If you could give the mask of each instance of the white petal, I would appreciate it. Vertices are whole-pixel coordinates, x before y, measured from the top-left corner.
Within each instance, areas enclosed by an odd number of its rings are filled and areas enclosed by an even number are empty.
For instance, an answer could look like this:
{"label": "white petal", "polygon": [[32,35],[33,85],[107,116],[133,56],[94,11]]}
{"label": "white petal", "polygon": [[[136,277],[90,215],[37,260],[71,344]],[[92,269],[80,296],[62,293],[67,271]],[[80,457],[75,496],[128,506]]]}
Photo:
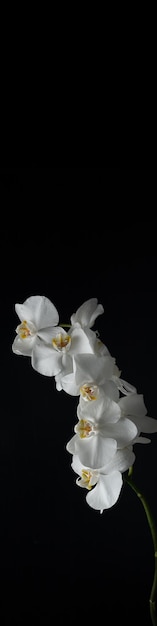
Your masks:
{"label": "white petal", "polygon": [[117,450],[112,460],[106,465],[104,467],[102,471],[107,474],[113,471],[117,470],[121,472],[125,471],[134,464],[135,459],[135,455],[133,451],[133,446],[129,446],[124,448],[120,450]]}
{"label": "white petal", "polygon": [[89,353],[93,354],[94,350],[95,336],[94,334],[93,341],[93,348],[91,340],[89,341],[88,335],[86,333],[83,329],[78,327],[73,327],[75,328],[70,331],[71,341],[71,346],[70,348],[71,354]]}
{"label": "white petal", "polygon": [[91,315],[89,323],[89,327],[92,327],[94,325],[96,318],[100,315],[104,313],[104,308],[102,304],[98,304],[96,308]]}
{"label": "white petal", "polygon": [[76,383],[80,386],[86,382],[91,382],[92,381],[99,385],[104,383],[106,379],[110,379],[112,375],[115,361],[116,360],[109,356],[99,356],[92,354],[81,354],[74,357],[75,364],[76,368]]}
{"label": "white petal", "polygon": [[52,343],[52,339],[56,337],[59,334],[65,335],[67,334],[65,330],[61,327],[57,326],[51,326],[38,331],[38,335],[41,339],[47,343]]}
{"label": "white petal", "polygon": [[79,396],[80,392],[80,386],[76,384],[75,375],[74,373],[69,373],[71,374],[64,375],[59,376],[59,385],[66,393],[72,396]]}
{"label": "white petal", "polygon": [[89,327],[93,326],[95,320],[97,316],[98,316],[104,312],[104,309],[102,305],[97,303],[98,302],[97,298],[91,298],[83,303],[71,317],[71,321],[72,325],[78,322],[83,326],[89,326]]}
{"label": "white petal", "polygon": [[62,390],[61,379],[60,381],[60,376],[59,374],[55,376],[56,389],[57,391],[61,391]]}
{"label": "white petal", "polygon": [[109,355],[109,353],[107,350],[105,351],[98,350],[97,344],[98,340],[96,333],[96,332],[87,327],[86,327],[83,329],[88,339],[92,349],[92,353],[93,352],[98,355],[101,356],[101,354],[104,355]]}
{"label": "white petal", "polygon": [[128,396],[121,398],[118,404],[125,413],[125,414],[129,416],[131,420],[135,423],[137,427],[139,432],[149,433],[153,433],[157,432],[157,419],[155,419],[146,415],[147,411],[142,394],[129,394]]}
{"label": "white petal", "polygon": [[37,329],[40,329],[49,326],[53,326],[57,325],[59,320],[59,316],[56,308],[53,304],[48,298],[44,296],[40,296],[36,295],[30,297],[22,304],[17,303],[15,306],[15,310],[21,321],[25,319],[28,321],[32,321],[35,325]]}
{"label": "white petal", "polygon": [[80,439],[79,435],[75,441],[75,453],[78,454],[80,460],[82,464],[89,467],[94,469],[98,469],[104,465],[109,462],[116,452],[117,446],[115,439],[107,438],[102,437],[97,434],[85,439]]}
{"label": "white petal", "polygon": [[104,394],[104,392],[100,390],[98,397],[95,401],[89,402],[85,402],[81,399],[77,408],[77,413],[79,418],[84,417],[90,417],[94,420],[95,424],[104,425],[108,424],[115,423],[120,419],[121,415],[121,411],[119,405]]}
{"label": "white petal", "polygon": [[125,446],[129,444],[136,436],[138,431],[135,425],[132,421],[127,418],[121,418],[119,421],[114,424],[113,423],[109,425],[109,423],[102,425],[102,422],[100,425],[100,431],[102,436],[106,437],[112,437],[116,439],[118,448],[124,447]]}
{"label": "white petal", "polygon": [[138,436],[140,437],[136,437],[133,443],[134,444],[138,443],[143,444],[151,443],[151,440],[145,437],[141,436],[142,437]]}
{"label": "white petal", "polygon": [[113,381],[109,380],[107,380],[103,386],[102,384],[102,390],[103,388],[104,392],[108,397],[116,402],[118,402],[119,398],[119,391],[117,386]]}
{"label": "white petal", "polygon": [[132,393],[124,397],[119,400],[119,405],[125,413],[127,415],[133,416],[134,415],[142,416],[146,415],[147,411],[146,407],[144,403],[143,394]]}
{"label": "white petal", "polygon": [[119,471],[115,471],[108,475],[103,475],[101,474],[98,482],[94,488],[89,491],[86,497],[87,503],[94,509],[102,511],[102,510],[107,509],[111,507],[115,504],[118,499],[122,486],[123,482],[121,473]]}
{"label": "white petal", "polygon": [[152,418],[148,416],[139,417],[137,416],[131,416],[132,422],[133,420],[137,427],[139,432],[148,433],[156,433],[157,431],[157,419]]}
{"label": "white petal", "polygon": [[101,412],[99,423],[101,429],[102,423],[110,425],[111,424],[115,424],[120,418],[121,414],[119,411],[120,408],[118,404],[106,396],[104,399],[103,405],[102,408],[102,414]]}
{"label": "white petal", "polygon": [[157,420],[148,416],[138,417],[140,416],[129,416],[131,420],[136,426],[139,434],[140,432],[144,433],[156,433],[157,431]]}
{"label": "white petal", "polygon": [[33,348],[35,344],[36,340],[36,339],[35,335],[34,337],[30,336],[24,339],[21,339],[20,336],[16,336],[13,342],[12,347],[13,352],[18,355],[31,356],[32,354]]}
{"label": "white petal", "polygon": [[32,367],[37,371],[42,374],[46,376],[53,376],[57,374],[61,371],[62,367],[62,355],[58,352],[54,350],[47,343],[47,345],[41,342],[39,343],[36,341],[35,347],[32,356]]}
{"label": "white petal", "polygon": [[84,468],[84,467],[80,461],[79,457],[75,454],[73,457],[72,461],[71,466],[74,472],[81,476],[82,476],[82,471]]}
{"label": "white petal", "polygon": [[78,436],[76,435],[74,435],[69,441],[66,446],[66,450],[71,454],[73,455],[76,454],[76,443],[78,439]]}

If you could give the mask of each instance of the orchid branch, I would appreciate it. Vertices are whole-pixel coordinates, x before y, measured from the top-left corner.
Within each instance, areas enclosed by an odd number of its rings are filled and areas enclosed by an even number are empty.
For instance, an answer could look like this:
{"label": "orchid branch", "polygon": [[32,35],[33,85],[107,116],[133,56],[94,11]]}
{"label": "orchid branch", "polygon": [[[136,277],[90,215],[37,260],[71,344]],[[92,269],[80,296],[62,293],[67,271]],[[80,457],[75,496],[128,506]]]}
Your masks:
{"label": "orchid branch", "polygon": [[141,501],[144,508],[151,533],[154,547],[155,565],[154,578],[150,598],[150,612],[153,626],[157,626],[157,613],[156,609],[157,593],[157,527],[147,500],[132,480],[133,466],[135,461],[134,444],[150,443],[152,440],[142,435],[157,433],[157,420],[148,416],[143,395],[138,393],[136,388],[129,382],[121,378],[121,372],[117,366],[116,359],[112,357],[106,345],[100,340],[98,332],[93,330],[93,326],[97,317],[105,311],[103,305],[98,303],[98,298],[91,298],[83,303],[70,318],[70,323],[59,324],[59,314],[54,304],[45,296],[36,295],[28,298],[22,303],[15,303],[15,310],[20,322],[16,328],[16,334],[11,348],[15,354],[30,357],[33,369],[40,374],[50,377],[54,377],[57,391],[63,390],[71,396],[78,397],[77,416],[77,422],[74,427],[74,434],[66,446],[67,451],[72,455],[71,467],[77,476],[76,484],[87,491],[86,500],[89,506],[95,510],[103,511],[112,507],[118,500],[123,484],[122,474],[128,471],[125,481],[129,484]]}
{"label": "orchid branch", "polygon": [[140,500],[144,508],[149,526],[153,542],[154,548],[154,557],[155,561],[154,572],[154,577],[150,596],[149,600],[150,606],[150,613],[153,626],[157,626],[157,614],[156,610],[157,592],[157,528],[156,523],[149,504],[145,496],[139,489],[135,484],[132,479],[132,472],[133,468],[131,467],[129,470],[128,474],[125,478],[125,481],[129,484],[136,494]]}

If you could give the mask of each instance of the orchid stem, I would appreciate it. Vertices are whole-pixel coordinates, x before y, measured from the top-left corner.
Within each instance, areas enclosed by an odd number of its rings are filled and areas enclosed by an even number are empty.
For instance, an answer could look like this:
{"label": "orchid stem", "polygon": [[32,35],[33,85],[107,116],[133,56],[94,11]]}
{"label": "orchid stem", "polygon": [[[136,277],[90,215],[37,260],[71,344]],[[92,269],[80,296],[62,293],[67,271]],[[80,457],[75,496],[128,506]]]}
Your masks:
{"label": "orchid stem", "polygon": [[61,323],[60,326],[63,327],[71,328],[71,325],[66,323]]}
{"label": "orchid stem", "polygon": [[157,614],[156,610],[157,592],[157,530],[156,523],[149,505],[145,497],[138,488],[132,480],[132,473],[134,469],[130,468],[128,474],[125,478],[125,480],[131,487],[139,498],[144,508],[152,537],[154,549],[154,557],[155,561],[154,568],[154,576],[153,583],[149,600],[150,606],[150,613],[153,626],[157,626]]}

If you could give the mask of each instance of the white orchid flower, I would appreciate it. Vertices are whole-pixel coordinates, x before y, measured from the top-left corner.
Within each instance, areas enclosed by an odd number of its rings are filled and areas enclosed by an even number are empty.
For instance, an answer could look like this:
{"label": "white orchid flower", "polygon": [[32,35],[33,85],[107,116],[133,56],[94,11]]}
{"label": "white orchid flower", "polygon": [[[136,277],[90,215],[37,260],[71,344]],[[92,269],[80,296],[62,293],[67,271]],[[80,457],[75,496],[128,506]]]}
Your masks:
{"label": "white orchid flower", "polygon": [[[81,392],[87,399],[95,399],[99,391],[99,386],[105,385],[106,381],[110,381],[114,370],[115,360],[110,356],[99,356],[95,354],[88,353],[82,353],[74,356],[73,361],[73,371],[66,375],[60,375],[55,377],[56,384],[56,388],[59,390],[63,389],[64,391],[70,395],[79,396]],[[94,345],[93,348],[94,351]]]}
{"label": "white orchid flower", "polygon": [[15,303],[15,310],[19,318],[21,323],[17,326],[16,331],[17,335],[14,340],[12,345],[12,349],[15,354],[22,355],[31,356],[37,340],[37,338],[43,338],[43,329],[47,327],[47,332],[51,337],[55,327],[58,323],[59,319],[58,311],[54,305],[47,297],[35,295],[37,296],[32,296],[26,299],[23,304]]}
{"label": "white orchid flower", "polygon": [[91,331],[91,327],[94,323],[96,317],[104,311],[103,306],[98,304],[97,298],[92,298],[84,303],[71,317],[71,326],[69,329],[68,334],[63,328],[58,330],[58,337],[55,331],[50,338],[50,334],[46,331],[41,335],[44,341],[44,345],[38,341],[33,352],[32,365],[38,372],[47,376],[56,376],[57,389],[62,389],[61,380],[62,376],[66,376],[73,372],[73,357],[78,354],[83,353],[87,354],[92,353],[97,349],[97,337],[96,332]]}
{"label": "white orchid flower", "polygon": [[118,500],[123,484],[123,480],[122,473],[132,466],[135,460],[135,455],[132,450],[132,446],[117,451],[109,463],[106,463],[102,468],[94,469],[89,466],[82,464],[78,456],[74,454],[72,462],[72,468],[78,476],[76,480],[77,485],[88,490],[86,497],[86,500],[89,506],[96,510],[99,510],[102,514],[103,510],[111,508]]}
{"label": "white orchid flower", "polygon": [[[106,346],[93,334],[93,339],[88,335],[89,342],[92,348],[90,353],[93,353],[92,359],[89,358],[89,354],[82,354],[73,359],[73,367],[69,373],[62,372],[62,373],[55,377],[57,391],[63,390],[70,395],[78,395],[83,392],[82,388],[86,383],[90,383],[94,385],[103,387],[107,394],[106,385],[106,381],[110,384],[111,394],[115,394],[113,399],[117,401],[119,397],[119,391],[124,394],[134,393],[137,391],[135,387],[120,377],[121,373],[116,364],[116,360],[110,353]],[[105,371],[104,368],[104,362],[105,364]],[[108,394],[110,397],[110,392]]]}
{"label": "white orchid flower", "polygon": [[81,327],[84,331],[92,345],[92,347],[94,343],[94,350],[95,354],[103,354],[107,355],[109,352],[106,346],[99,340],[98,335],[98,331],[91,330],[91,328],[94,324],[97,317],[103,313],[104,313],[104,309],[102,304],[98,304],[98,298],[91,298],[83,303],[77,310],[76,313],[73,313],[70,319],[72,328]]}
{"label": "white orchid flower", "polygon": [[89,402],[79,403],[77,409],[78,422],[74,428],[75,434],[67,444],[66,449],[72,454],[77,454],[82,463],[93,468],[99,468],[105,465],[114,455],[116,450],[128,446],[135,438],[137,434],[137,428],[133,422],[129,419],[121,416],[121,409],[119,404],[107,397],[105,393],[100,395],[96,402]]}
{"label": "white orchid flower", "polygon": [[95,320],[98,316],[104,312],[104,308],[103,308],[102,304],[98,304],[98,299],[96,298],[91,298],[83,303],[71,317],[71,324],[74,325],[76,324],[81,326],[83,328],[87,328],[85,327],[91,328],[94,324]]}
{"label": "white orchid flower", "polygon": [[89,339],[87,335],[81,327],[71,327],[68,333],[62,328],[53,329],[53,331],[50,336],[49,330],[45,329],[42,333],[42,338],[45,342],[37,341],[32,356],[32,365],[35,370],[44,375],[49,376],[56,376],[56,380],[60,380],[61,377],[73,372],[73,361],[75,356],[83,353],[88,354],[92,354],[94,350],[95,334],[93,338],[93,346],[91,338]]}
{"label": "white orchid flower", "polygon": [[152,441],[146,437],[140,436],[140,433],[153,433],[157,432],[157,419],[152,418],[147,415],[147,409],[144,402],[143,394],[134,393],[120,399],[118,403],[121,409],[123,416],[129,417],[136,426],[138,431],[138,436],[135,437],[134,443],[149,443]]}

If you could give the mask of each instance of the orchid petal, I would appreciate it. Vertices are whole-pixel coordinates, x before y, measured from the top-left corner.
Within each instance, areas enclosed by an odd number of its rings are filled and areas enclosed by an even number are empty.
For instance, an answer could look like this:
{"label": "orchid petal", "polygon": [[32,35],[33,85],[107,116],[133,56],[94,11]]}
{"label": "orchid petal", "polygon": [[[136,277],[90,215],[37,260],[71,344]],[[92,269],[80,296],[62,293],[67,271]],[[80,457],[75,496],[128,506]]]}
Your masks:
{"label": "orchid petal", "polygon": [[119,398],[119,391],[117,386],[114,381],[108,380],[102,385],[102,388],[104,392],[108,397],[116,402],[118,402]]}
{"label": "orchid petal", "polygon": [[135,455],[133,451],[131,444],[130,446],[116,451],[116,452],[113,458],[108,464],[104,466],[101,471],[104,471],[104,473],[109,474],[113,471],[117,470],[123,472],[125,471],[134,464],[135,460]]}
{"label": "orchid petal", "polygon": [[74,357],[76,369],[76,382],[80,387],[84,383],[89,381],[93,381],[97,384],[105,383],[105,379],[110,379],[112,375],[115,361],[115,359],[109,356],[99,356],[92,354],[80,354]]}
{"label": "orchid petal", "polygon": [[33,348],[35,344],[36,340],[36,336],[30,336],[24,339],[21,339],[20,336],[16,336],[13,342],[12,347],[13,352],[18,355],[31,356],[32,354]]}
{"label": "orchid petal", "polygon": [[137,415],[142,417],[146,415],[147,411],[146,407],[144,403],[143,395],[141,394],[133,393],[119,399],[119,405],[125,413],[125,414],[130,415]]}
{"label": "orchid petal", "polygon": [[78,454],[80,461],[85,465],[91,468],[96,469],[101,468],[104,464],[109,462],[116,452],[117,446],[116,440],[111,438],[103,438],[98,434],[94,434],[90,437],[82,440],[79,436],[75,441],[75,454]]}
{"label": "orchid petal", "polygon": [[119,405],[106,396],[104,393],[100,392],[97,399],[92,402],[83,402],[83,401],[78,404],[77,411],[78,416],[80,419],[83,414],[83,416],[92,417],[97,425],[99,423],[100,429],[103,424],[105,428],[107,424],[115,423],[121,418],[121,413]]}
{"label": "orchid petal", "polygon": [[62,389],[68,394],[74,396],[78,396],[80,393],[80,386],[76,384],[75,374],[73,372],[68,374],[62,376],[62,375],[58,377],[58,380],[56,380],[57,384],[59,383],[59,385],[57,388],[58,390]]}
{"label": "orchid petal", "polygon": [[148,438],[141,436],[137,437],[136,437],[133,443],[133,445],[136,444],[146,444],[151,443],[151,440]]}
{"label": "orchid petal", "polygon": [[138,431],[134,423],[130,420],[126,418],[121,418],[118,422],[109,424],[109,423],[105,424],[101,423],[99,423],[99,431],[103,438],[104,437],[113,437],[116,439],[118,448],[120,448],[128,445],[136,436]]}
{"label": "orchid petal", "polygon": [[[91,353],[93,354],[94,349],[92,346],[92,342],[88,340],[88,336],[81,327],[73,327],[75,328],[70,331],[71,341],[71,348],[70,350],[72,355],[78,354],[81,353]],[[93,341],[93,345],[94,345],[95,337],[94,335]]]}
{"label": "orchid petal", "polygon": [[20,320],[22,321],[25,319],[28,321],[33,321],[37,329],[40,329],[49,326],[57,325],[59,320],[59,316],[56,308],[53,304],[48,298],[44,296],[40,296],[36,295],[37,296],[32,296],[25,300],[26,301],[22,304],[17,303],[15,306],[15,310]]}
{"label": "orchid petal", "polygon": [[69,453],[73,455],[77,454],[76,449],[77,446],[76,446],[78,438],[78,435],[77,434],[75,435],[70,439],[66,445],[66,449]]}
{"label": "orchid petal", "polygon": [[86,497],[87,503],[94,509],[102,511],[111,507],[115,504],[119,497],[123,482],[121,473],[119,471],[115,471],[108,475],[103,475],[101,474],[98,482],[94,488],[89,491]]}
{"label": "orchid petal", "polygon": [[84,467],[79,458],[75,453],[72,460],[71,466],[74,472],[80,476],[82,475],[82,471],[84,468]]}
{"label": "orchid petal", "polygon": [[93,326],[94,323],[97,316],[98,316],[104,312],[104,309],[102,305],[97,303],[98,302],[97,298],[91,298],[83,303],[71,317],[71,321],[72,325],[78,322],[83,326],[87,326],[89,327]]}
{"label": "orchid petal", "polygon": [[157,431],[157,419],[152,418],[148,416],[139,417],[137,416],[130,416],[131,420],[135,423],[139,432],[148,433],[156,433]]}
{"label": "orchid petal", "polygon": [[127,396],[120,399],[118,403],[122,410],[126,415],[130,417],[132,421],[136,424],[139,432],[150,433],[157,432],[157,419],[152,418],[146,415],[147,411],[142,394],[131,394]]}
{"label": "orchid petal", "polygon": [[42,343],[42,341],[40,342],[36,342],[35,347],[33,351],[32,358],[32,367],[37,371],[42,374],[46,376],[53,376],[57,374],[61,371],[62,367],[62,354],[54,350],[53,349],[52,347],[47,344]]}
{"label": "orchid petal", "polygon": [[60,334],[65,335],[67,334],[65,330],[61,327],[57,326],[49,326],[51,327],[44,328],[38,331],[38,336],[45,342],[51,344],[53,338],[57,338],[55,337]]}

